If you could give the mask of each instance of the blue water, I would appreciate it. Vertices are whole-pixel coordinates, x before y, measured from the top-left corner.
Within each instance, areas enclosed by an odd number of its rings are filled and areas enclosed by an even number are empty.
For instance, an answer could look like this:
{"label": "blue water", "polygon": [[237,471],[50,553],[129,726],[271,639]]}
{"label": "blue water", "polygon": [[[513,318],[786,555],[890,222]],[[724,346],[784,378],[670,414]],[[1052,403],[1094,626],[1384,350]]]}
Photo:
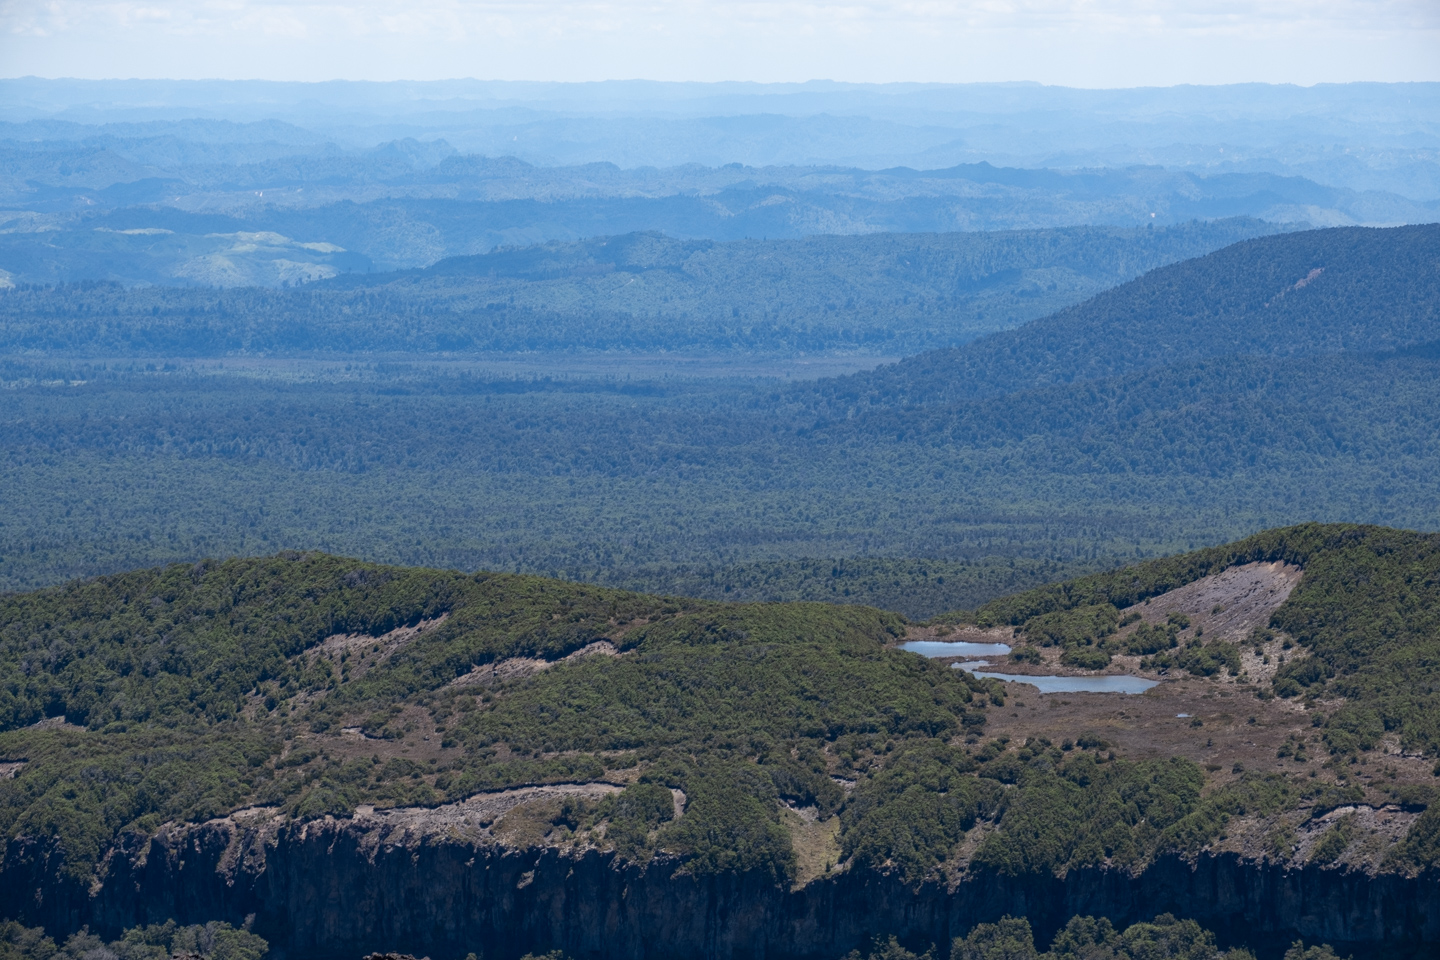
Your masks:
{"label": "blue water", "polygon": [[993,678],[1008,682],[1028,684],[1039,688],[1041,693],[1062,693],[1091,692],[1137,694],[1156,686],[1159,682],[1133,676],[1119,675],[1081,677],[1063,676],[1012,675],[978,670],[989,665],[985,661],[952,664],[956,669],[964,669],[976,677]]}
{"label": "blue water", "polygon": [[1011,652],[1011,647],[1003,643],[948,642],[941,641],[910,641],[899,645],[900,649],[916,653],[928,658],[936,658],[966,656],[1001,656]]}

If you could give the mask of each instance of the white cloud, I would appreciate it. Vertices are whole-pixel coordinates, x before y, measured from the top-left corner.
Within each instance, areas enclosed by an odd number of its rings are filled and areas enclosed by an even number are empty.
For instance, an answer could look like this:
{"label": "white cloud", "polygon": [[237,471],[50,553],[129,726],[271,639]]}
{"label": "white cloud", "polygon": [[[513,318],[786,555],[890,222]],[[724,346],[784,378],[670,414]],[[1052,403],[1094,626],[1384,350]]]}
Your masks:
{"label": "white cloud", "polygon": [[360,0],[356,2],[255,0],[0,0],[0,72],[6,75],[271,77],[283,79],[483,77],[509,79],[772,79],[937,80],[1032,79],[1086,86],[1263,80],[1440,79],[1440,2],[1429,0],[883,0],[609,0]]}

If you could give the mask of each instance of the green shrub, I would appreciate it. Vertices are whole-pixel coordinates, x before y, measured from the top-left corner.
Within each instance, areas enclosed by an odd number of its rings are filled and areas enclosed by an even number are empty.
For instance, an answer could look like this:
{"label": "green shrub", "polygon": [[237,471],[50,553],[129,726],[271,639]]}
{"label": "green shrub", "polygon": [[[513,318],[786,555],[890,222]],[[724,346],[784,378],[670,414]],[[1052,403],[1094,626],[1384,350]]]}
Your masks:
{"label": "green shrub", "polygon": [[981,817],[991,815],[1000,805],[1001,793],[993,782],[973,777],[976,761],[964,751],[934,741],[913,745],[893,756],[883,771],[861,783],[842,813],[841,840],[843,855],[877,868],[896,868],[908,883],[920,883],[936,865],[948,857],[954,847]]}
{"label": "green shrub", "polygon": [[928,950],[922,954],[917,954],[907,949],[892,935],[887,939],[876,937],[868,954],[863,956],[858,950],[847,955],[846,960],[931,960],[933,952]]}
{"label": "green shrub", "polygon": [[1104,603],[1073,608],[1035,616],[1025,622],[1022,629],[1025,635],[1031,642],[1046,646],[1066,646],[1078,644],[1091,644],[1115,631],[1120,617],[1115,605]]}
{"label": "green shrub", "polygon": [[178,954],[194,954],[209,960],[261,960],[268,952],[268,942],[250,931],[247,923],[239,929],[222,922],[212,922],[201,925],[181,926],[171,920],[161,924],[125,929],[118,940],[107,943],[86,928],[72,935],[58,949],[41,928],[26,928],[12,921],[0,921],[0,960],[103,960],[108,957],[123,960],[165,960]]}
{"label": "green shrub", "polygon": [[977,925],[964,939],[958,938],[952,943],[951,960],[1037,960],[1037,953],[1030,924],[1026,918],[1005,916],[997,922]]}
{"label": "green shrub", "polygon": [[1248,950],[1219,951],[1214,936],[1194,921],[1163,914],[1148,922],[1139,923],[1117,932],[1108,919],[1074,915],[1058,933],[1047,952],[1037,953],[1028,919],[1007,916],[997,922],[977,925],[968,935],[952,942],[951,960],[1255,960]]}
{"label": "green shrub", "polygon": [[1212,676],[1224,669],[1233,676],[1239,676],[1242,670],[1242,663],[1238,646],[1227,641],[1216,641],[1200,646],[1190,646],[1175,654],[1175,663],[1180,667],[1198,676]]}
{"label": "green shrub", "polygon": [[1344,817],[1329,829],[1315,845],[1311,852],[1309,859],[1310,863],[1323,866],[1334,862],[1340,858],[1348,848],[1352,839],[1353,817]]}
{"label": "green shrub", "polygon": [[621,854],[631,858],[642,857],[648,851],[651,832],[674,818],[674,798],[669,788],[653,783],[638,783],[627,786],[622,792],[605,797],[596,811],[596,818],[609,821],[604,836]]}
{"label": "green shrub", "polygon": [[0,920],[0,960],[54,960],[57,950],[53,940],[46,935],[43,928],[27,928],[17,922],[9,920]]}
{"label": "green shrub", "polygon": [[1106,642],[1108,647],[1133,655],[1152,655],[1174,647],[1178,645],[1178,630],[1172,625],[1168,626],[1146,623],[1142,623],[1127,637]]}
{"label": "green shrub", "polygon": [[1211,960],[1219,955],[1213,935],[1199,926],[1195,921],[1178,919],[1169,914],[1162,914],[1149,923],[1138,923],[1128,928],[1119,936],[1115,951],[1116,958],[1127,960]]}
{"label": "green shrub", "polygon": [[1325,725],[1324,738],[1332,753],[1353,754],[1360,751],[1373,749],[1385,732],[1385,723],[1377,710],[1363,706],[1347,704],[1329,717]]}
{"label": "green shrub", "polygon": [[1293,677],[1285,676],[1276,676],[1272,682],[1272,690],[1275,695],[1284,698],[1292,698],[1303,694],[1303,688]]}
{"label": "green shrub", "polygon": [[795,870],[795,856],[788,831],[781,825],[774,801],[773,788],[762,782],[751,768],[735,765],[702,772],[686,783],[687,804],[684,816],[661,830],[658,843],[687,857],[686,869],[697,874],[758,872],[781,884],[792,881]]}
{"label": "green shrub", "polygon": [[1070,869],[1107,864],[1133,866],[1142,863],[1168,841],[1169,832],[1198,809],[1204,777],[1200,770],[1187,760],[1101,762],[1089,753],[1065,755],[1059,748],[1037,746],[1018,751],[1017,791],[1009,795],[996,832],[989,835],[974,854],[974,863],[1014,877],[1035,872],[1062,875]]}
{"label": "green shrub", "polygon": [[1066,665],[1078,668],[1095,670],[1105,668],[1111,661],[1110,653],[1098,648],[1081,648],[1069,648],[1061,655],[1061,662]]}
{"label": "green shrub", "polygon": [[1422,813],[1410,827],[1403,841],[1390,850],[1386,858],[1387,865],[1404,867],[1413,870],[1422,870],[1440,865],[1440,806],[1431,806]]}
{"label": "green shrub", "polygon": [[1307,948],[1301,940],[1296,940],[1284,954],[1284,960],[1343,960],[1329,945],[1313,945]]}

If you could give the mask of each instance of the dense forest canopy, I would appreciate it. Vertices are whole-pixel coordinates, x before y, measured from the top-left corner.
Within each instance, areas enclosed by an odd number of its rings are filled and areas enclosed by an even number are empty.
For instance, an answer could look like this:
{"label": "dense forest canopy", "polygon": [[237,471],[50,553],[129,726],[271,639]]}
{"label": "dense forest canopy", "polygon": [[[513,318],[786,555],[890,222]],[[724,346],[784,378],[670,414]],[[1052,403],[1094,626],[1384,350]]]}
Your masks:
{"label": "dense forest canopy", "polygon": [[921,616],[963,607],[1101,562],[1197,547],[1277,522],[1355,518],[1430,529],[1438,525],[1435,356],[1414,351],[1391,355],[1213,359],[1010,396],[865,413],[852,419],[816,418],[811,388],[770,383],[498,380],[439,374],[424,368],[344,374],[314,383],[227,374],[12,365],[12,388],[1,392],[6,514],[0,521],[0,581],[13,588],[189,556],[265,552],[296,543],[409,562],[549,572],[632,587],[762,599],[860,599]]}

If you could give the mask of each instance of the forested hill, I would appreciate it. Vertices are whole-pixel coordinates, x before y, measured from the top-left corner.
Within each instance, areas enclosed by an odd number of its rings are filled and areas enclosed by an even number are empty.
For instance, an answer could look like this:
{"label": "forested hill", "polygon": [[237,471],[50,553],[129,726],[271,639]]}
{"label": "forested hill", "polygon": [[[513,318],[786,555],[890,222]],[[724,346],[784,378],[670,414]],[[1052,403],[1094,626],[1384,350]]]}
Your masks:
{"label": "forested hill", "polygon": [[[966,873],[1040,882],[1085,869],[1135,878],[1160,858],[1230,851],[1311,871],[1342,864],[1353,881],[1389,872],[1400,897],[1440,858],[1440,811],[1429,773],[1437,751],[1436,620],[1440,543],[1435,536],[1374,527],[1305,525],[1265,532],[1236,543],[1070,581],[993,602],[968,618],[1039,647],[1129,655],[1161,638],[1140,668],[1162,682],[1115,713],[1114,694],[1070,695],[1034,711],[1036,696],[895,648],[904,636],[951,636],[949,624],[916,625],[872,608],[806,604],[726,604],[639,595],[533,577],[389,567],[311,552],[168,566],[0,598],[0,817],[0,830],[15,841],[0,866],[0,891],[73,886],[93,897],[114,880],[115,847],[262,804],[270,817],[356,821],[380,808],[421,809],[516,789],[531,797],[482,836],[513,850],[599,851],[642,864],[658,853],[682,860],[690,875],[749,873],[762,887],[802,884],[865,869],[915,887]],[[1175,615],[1175,590],[1230,570],[1304,570],[1287,598],[1226,626]],[[1386,842],[1366,831],[1380,807],[1391,811]],[[439,815],[416,825],[464,841]],[[285,925],[262,912],[256,927],[267,936]],[[37,917],[44,898],[11,894]],[[1222,614],[1210,595],[1193,617]]]}
{"label": "forested hill", "polygon": [[1202,257],[1167,266],[1053,315],[960,347],[929,352],[872,372],[820,385],[820,393],[842,403],[923,403],[1000,394],[1037,387],[1107,377],[1176,362],[1234,354],[1286,356],[1345,351],[1378,351],[1440,339],[1440,223],[1392,228],[1336,228],[1262,237],[1241,242]]}
{"label": "forested hill", "polygon": [[[510,249],[486,255],[447,259],[424,271],[346,276],[296,289],[168,287],[86,283],[0,291],[0,350],[111,356],[213,356],[231,354],[546,352],[595,351],[721,353],[839,352],[891,356],[957,344],[1046,315],[1160,266],[1288,227],[1239,218],[1155,228],[1084,227],[992,233],[894,234],[814,237],[800,240],[682,241],[651,233]],[[292,250],[283,237],[244,234],[245,246]],[[224,254],[239,265],[241,253]]]}

